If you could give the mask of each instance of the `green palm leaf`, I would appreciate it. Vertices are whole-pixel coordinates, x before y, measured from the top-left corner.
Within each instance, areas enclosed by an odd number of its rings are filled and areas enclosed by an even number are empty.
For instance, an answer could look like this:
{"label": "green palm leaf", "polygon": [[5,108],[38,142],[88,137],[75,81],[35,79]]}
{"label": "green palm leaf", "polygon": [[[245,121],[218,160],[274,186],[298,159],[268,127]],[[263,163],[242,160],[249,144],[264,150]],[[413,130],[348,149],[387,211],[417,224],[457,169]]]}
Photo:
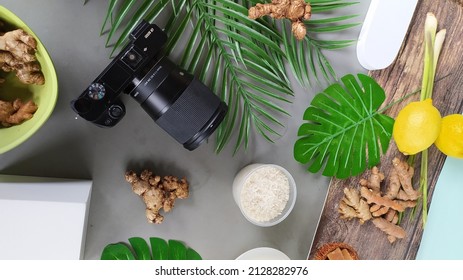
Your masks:
{"label": "green palm leaf", "polygon": [[[268,16],[255,21],[248,18],[248,7],[264,1],[254,0],[233,1],[229,0],[164,0],[146,1],[126,0],[122,1],[110,0],[104,25],[111,22],[111,27],[108,32],[107,44],[114,43],[112,54],[128,42],[128,36],[141,18],[164,27],[169,39],[163,51],[188,71],[193,73],[228,104],[229,112],[216,133],[216,151],[220,153],[230,142],[234,142],[234,153],[243,147],[247,148],[254,132],[271,141],[280,136],[283,126],[282,118],[289,116],[284,104],[289,103],[293,94],[285,65],[287,60],[300,84],[308,85],[312,79],[334,80],[336,76],[333,69],[323,53],[324,49],[338,49],[350,45],[353,41],[343,40],[320,40],[314,35],[309,36],[302,42],[296,42],[288,31],[281,33],[279,23]],[[354,26],[345,22],[354,16],[328,16],[306,24],[318,34],[325,32],[335,32]],[[311,3],[314,13],[329,13],[355,3],[342,0],[313,0]],[[166,23],[158,23],[159,15],[168,15]],[[120,28],[120,36],[115,40],[115,35]],[[174,56],[180,52],[179,60]]]}
{"label": "green palm leaf", "polygon": [[299,138],[296,142],[294,148],[294,156],[296,160],[304,164],[309,164],[309,171],[315,173],[324,168],[323,175],[344,178],[357,175],[364,171],[367,167],[371,167],[379,163],[381,154],[386,152],[391,138],[394,119],[380,113],[379,108],[386,98],[384,90],[370,77],[362,74],[358,74],[359,83],[353,75],[347,75],[341,78],[343,85],[336,83],[330,86],[315,96],[310,105],[305,112],[303,117],[306,122],[300,126],[298,133]]}
{"label": "green palm leaf", "polygon": [[182,242],[174,240],[169,240],[168,242],[163,239],[155,237],[150,238],[151,249],[147,242],[143,238],[137,237],[133,237],[129,239],[130,246],[122,242],[108,245],[104,248],[101,257],[102,260],[202,260],[201,256],[196,251],[191,248],[187,248]]}
{"label": "green palm leaf", "polygon": [[[326,57],[322,50],[327,49],[333,50],[343,48],[351,45],[356,41],[350,40],[323,40],[318,37],[319,33],[336,32],[351,28],[358,25],[358,23],[344,23],[356,17],[358,15],[345,15],[347,16],[325,17],[314,19],[312,18],[305,22],[308,32],[304,40],[300,41],[295,40],[291,33],[291,29],[287,21],[282,24],[283,39],[283,43],[289,64],[296,79],[300,85],[306,88],[311,87],[314,81],[321,86],[321,81],[330,82],[338,79],[336,74],[329,61]],[[358,2],[345,2],[341,0],[311,0],[312,12],[314,14],[329,12],[352,5]]]}
{"label": "green palm leaf", "polygon": [[[278,119],[280,115],[289,115],[280,104],[289,102],[288,95],[292,94],[282,60],[284,54],[279,45],[271,38],[278,38],[278,34],[275,30],[265,26],[247,17],[247,9],[233,1],[225,0],[216,1],[191,1],[185,11],[186,17],[176,17],[171,22],[175,30],[184,29],[183,19],[190,17],[196,18],[193,30],[182,30],[182,34],[191,34],[186,45],[177,46],[176,42],[168,44],[168,49],[172,51],[179,47],[185,50],[188,55],[184,55],[181,60],[183,65],[188,65],[188,71],[199,73],[199,77],[224,99],[230,107],[229,112],[216,134],[217,138],[217,151],[221,151],[231,139],[234,131],[238,130],[234,148],[235,153],[240,147],[248,148],[251,126],[268,141],[280,135],[277,129],[283,127],[282,122]],[[212,75],[207,75],[202,71],[206,68],[211,69]],[[192,40],[198,36],[202,39]]]}

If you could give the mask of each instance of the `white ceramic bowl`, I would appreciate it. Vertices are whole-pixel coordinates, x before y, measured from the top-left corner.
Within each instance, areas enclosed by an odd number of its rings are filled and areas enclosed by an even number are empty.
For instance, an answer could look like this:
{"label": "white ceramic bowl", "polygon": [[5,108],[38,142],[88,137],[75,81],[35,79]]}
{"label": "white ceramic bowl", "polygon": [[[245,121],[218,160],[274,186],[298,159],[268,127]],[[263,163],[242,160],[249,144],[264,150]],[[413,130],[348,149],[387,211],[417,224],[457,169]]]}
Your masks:
{"label": "white ceramic bowl", "polygon": [[[258,226],[269,227],[277,224],[284,220],[291,212],[295,204],[296,199],[297,195],[297,191],[295,182],[291,174],[287,170],[280,166],[272,164],[262,164],[258,163],[249,165],[240,170],[236,175],[233,184],[233,193],[234,199],[236,203],[240,209],[245,218],[250,222]],[[273,167],[278,169],[284,173],[288,179],[289,185],[289,198],[287,203],[281,214],[274,218],[268,221],[264,222],[258,221],[249,217],[243,209],[241,202],[241,193],[245,183],[252,174],[258,170],[264,167]]]}
{"label": "white ceramic bowl", "polygon": [[236,260],[290,260],[290,259],[287,255],[280,251],[276,249],[267,247],[258,247],[260,248],[255,248],[248,251],[240,255]]}

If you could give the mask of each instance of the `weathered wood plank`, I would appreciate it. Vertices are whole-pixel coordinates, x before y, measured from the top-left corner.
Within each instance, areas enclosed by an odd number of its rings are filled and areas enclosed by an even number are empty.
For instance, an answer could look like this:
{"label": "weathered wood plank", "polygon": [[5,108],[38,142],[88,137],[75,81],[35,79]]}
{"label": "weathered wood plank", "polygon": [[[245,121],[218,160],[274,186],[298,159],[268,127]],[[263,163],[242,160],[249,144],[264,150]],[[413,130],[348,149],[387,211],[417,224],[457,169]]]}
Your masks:
{"label": "weathered wood plank", "polygon": [[[439,61],[436,78],[447,76],[435,84],[433,96],[433,102],[443,115],[463,112],[463,6],[458,3],[463,1],[453,0],[420,0],[408,33],[398,57],[393,65],[383,70],[369,72],[385,90],[387,95],[385,105],[421,87],[423,56],[423,27],[427,12],[434,12],[440,25],[438,29],[447,28],[447,37]],[[325,204],[309,256],[309,260],[321,245],[330,242],[345,242],[356,248],[361,259],[415,259],[423,232],[421,206],[412,220],[407,214],[400,225],[407,231],[407,237],[391,245],[388,241],[385,234],[379,230],[370,222],[361,225],[356,221],[345,221],[340,219],[337,211],[339,202],[343,196],[343,187],[348,186],[358,186],[359,178],[368,178],[368,171],[360,176],[344,180],[333,179],[330,184]],[[433,146],[429,150],[428,179],[429,187],[428,206],[431,200],[435,185],[446,157]],[[393,140],[387,154],[383,156],[379,168],[386,176],[384,187],[388,184],[388,175],[392,166],[392,159],[396,156],[403,157],[397,149]],[[398,112],[408,102],[402,102],[384,112],[395,119]],[[418,188],[419,172],[415,172],[414,180],[415,188]],[[419,170],[419,164],[421,157],[417,155],[415,169]],[[420,99],[418,94],[407,101]],[[390,20],[394,20],[393,14]]]}

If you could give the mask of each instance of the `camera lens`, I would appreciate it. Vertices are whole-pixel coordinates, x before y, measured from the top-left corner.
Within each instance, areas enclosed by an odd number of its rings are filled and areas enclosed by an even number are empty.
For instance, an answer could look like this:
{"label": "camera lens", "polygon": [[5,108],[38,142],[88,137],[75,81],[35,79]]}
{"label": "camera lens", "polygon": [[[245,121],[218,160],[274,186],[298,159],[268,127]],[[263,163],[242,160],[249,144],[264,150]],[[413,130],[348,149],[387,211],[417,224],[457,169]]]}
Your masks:
{"label": "camera lens", "polygon": [[136,99],[155,122],[188,150],[194,150],[214,132],[225,116],[227,111],[227,106],[207,87],[197,79],[185,71],[179,68],[165,56],[162,59],[150,66],[151,68],[132,91],[130,95]]}

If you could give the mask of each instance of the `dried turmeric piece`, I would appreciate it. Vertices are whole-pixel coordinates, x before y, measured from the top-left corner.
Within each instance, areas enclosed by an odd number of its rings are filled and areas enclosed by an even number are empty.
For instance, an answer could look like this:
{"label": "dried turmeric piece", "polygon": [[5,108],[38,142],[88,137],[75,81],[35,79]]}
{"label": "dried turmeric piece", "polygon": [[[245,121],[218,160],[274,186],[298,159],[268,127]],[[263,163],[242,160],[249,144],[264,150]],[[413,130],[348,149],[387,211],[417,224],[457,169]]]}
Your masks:
{"label": "dried turmeric piece", "polygon": [[[388,212],[389,211],[389,207],[382,206],[382,207],[380,206],[378,210],[370,212],[372,213],[373,218],[374,217],[378,217],[382,216]],[[376,205],[374,206],[378,206],[380,205]],[[371,207],[370,210],[371,211]]]}
{"label": "dried turmeric piece", "polygon": [[264,4],[258,3],[253,7],[250,8],[248,12],[248,17],[252,19],[256,19],[268,15],[276,19],[289,19],[292,23],[292,30],[293,34],[298,40],[302,40],[306,35],[307,30],[303,20],[309,20],[311,16],[311,5],[303,0],[272,0],[272,3],[266,3]]}
{"label": "dried turmeric piece", "polygon": [[344,196],[340,203],[338,211],[343,219],[359,218],[361,223],[366,222],[359,215],[358,207],[362,201],[366,204],[364,207],[367,211],[374,224],[383,231],[387,233],[389,242],[393,243],[398,239],[404,238],[406,234],[401,227],[397,225],[399,218],[398,213],[406,210],[404,209],[415,207],[420,193],[413,189],[411,181],[414,171],[407,163],[394,158],[393,163],[394,167],[390,174],[389,184],[384,195],[381,194],[381,183],[385,178],[378,168],[373,168],[368,179],[363,179],[359,180],[360,190],[354,189],[344,190]]}
{"label": "dried turmeric piece", "polygon": [[369,205],[370,204],[375,204],[388,207],[398,211],[402,212],[406,209],[404,207],[395,201],[379,195],[375,195],[373,191],[371,191],[365,187],[361,187],[360,191],[361,197],[365,198]]}
{"label": "dried turmeric piece", "polygon": [[[399,239],[403,239],[406,235],[406,233],[404,229],[399,226],[392,223],[383,218],[376,218],[372,220],[372,221],[375,226],[389,235],[387,236],[391,236],[394,237],[390,239],[388,238],[390,242],[393,243],[397,238]],[[391,240],[395,240],[393,241],[391,242]]]}
{"label": "dried turmeric piece", "polygon": [[408,200],[417,200],[421,195],[418,191],[414,190],[411,181],[413,177],[414,173],[414,171],[413,167],[409,166],[406,161],[400,161],[397,157],[392,160],[394,168],[398,174],[399,178],[402,188],[408,196],[410,199]]}
{"label": "dried turmeric piece", "polygon": [[394,168],[391,172],[389,179],[389,184],[386,190],[385,198],[386,197],[390,199],[395,199],[400,191],[401,185],[399,177],[399,175],[396,168]]}
{"label": "dried turmeric piece", "polygon": [[397,223],[395,222],[393,222],[395,217],[397,216],[397,211],[393,210],[394,209],[389,209],[385,216],[384,217],[386,220],[395,224]]}

